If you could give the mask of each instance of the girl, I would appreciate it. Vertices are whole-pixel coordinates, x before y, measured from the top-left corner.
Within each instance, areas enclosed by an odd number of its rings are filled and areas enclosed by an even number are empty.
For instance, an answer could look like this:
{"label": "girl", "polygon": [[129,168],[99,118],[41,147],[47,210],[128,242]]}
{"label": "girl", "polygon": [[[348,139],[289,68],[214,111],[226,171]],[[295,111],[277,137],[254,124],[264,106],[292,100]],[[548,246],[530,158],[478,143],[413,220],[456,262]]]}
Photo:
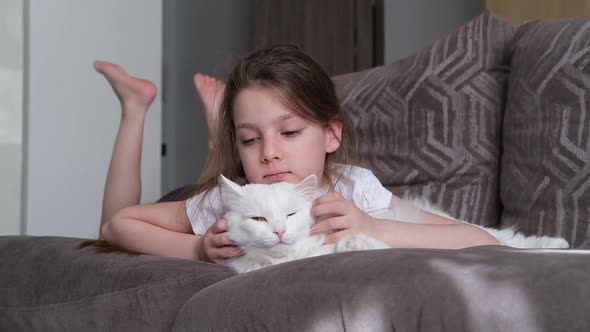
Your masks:
{"label": "girl", "polygon": [[331,79],[322,68],[297,47],[280,46],[255,52],[237,63],[228,77],[225,86],[220,82],[197,75],[195,85],[204,102],[210,135],[210,153],[206,168],[199,181],[197,194],[186,201],[136,205],[139,200],[139,167],[143,122],[146,111],[156,94],[155,87],[149,82],[129,76],[118,66],[102,62],[95,63],[95,68],[107,78],[122,105],[122,121],[115,145],[105,189],[101,235],[108,241],[130,250],[149,254],[218,262],[239,254],[239,249],[226,237],[227,223],[221,217],[224,213],[216,181],[220,173],[233,180],[244,183],[273,183],[279,181],[297,182],[312,174],[316,175],[322,188],[331,191],[314,201],[311,214],[318,221],[312,231],[327,233],[326,243],[333,243],[340,237],[356,233],[364,233],[396,247],[455,248],[498,243],[492,236],[477,227],[420,211],[420,225],[372,218],[365,211],[394,207],[405,202],[387,191],[369,170],[354,166],[346,166],[353,161],[354,137],[351,127],[341,109]]}

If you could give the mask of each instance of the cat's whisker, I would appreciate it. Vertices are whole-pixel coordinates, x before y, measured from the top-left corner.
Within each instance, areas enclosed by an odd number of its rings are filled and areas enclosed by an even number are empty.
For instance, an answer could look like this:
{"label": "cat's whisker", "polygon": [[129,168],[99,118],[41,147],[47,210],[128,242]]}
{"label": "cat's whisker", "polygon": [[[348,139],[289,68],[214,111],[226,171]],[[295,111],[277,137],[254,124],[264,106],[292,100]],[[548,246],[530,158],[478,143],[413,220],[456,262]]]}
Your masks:
{"label": "cat's whisker", "polygon": [[258,240],[249,244],[241,246],[238,247],[238,253],[241,252],[246,251],[244,250],[250,247],[256,246],[260,244],[263,244],[267,242],[266,240]]}
{"label": "cat's whisker", "polygon": [[242,247],[238,247],[238,249],[235,254],[232,255],[226,258],[230,259],[232,258],[241,256],[240,254],[244,252],[247,247],[251,246],[253,245],[249,245]]}
{"label": "cat's whisker", "polygon": [[235,257],[239,257],[240,255],[240,251],[239,249],[236,253],[228,257],[227,258],[227,259],[231,259]]}
{"label": "cat's whisker", "polygon": [[245,251],[246,248],[247,250],[247,248],[255,246],[264,242],[258,241],[247,245],[241,246],[239,247],[238,251]]}

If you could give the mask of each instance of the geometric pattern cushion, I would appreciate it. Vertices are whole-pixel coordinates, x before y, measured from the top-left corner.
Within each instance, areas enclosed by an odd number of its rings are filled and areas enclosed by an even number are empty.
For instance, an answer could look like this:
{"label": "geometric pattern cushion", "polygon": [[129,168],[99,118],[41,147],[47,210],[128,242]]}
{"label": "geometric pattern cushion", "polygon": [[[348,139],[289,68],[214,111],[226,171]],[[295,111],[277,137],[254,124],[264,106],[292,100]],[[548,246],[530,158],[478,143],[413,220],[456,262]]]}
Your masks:
{"label": "geometric pattern cushion", "polygon": [[360,164],[372,170],[382,183],[397,196],[425,198],[456,218],[480,225],[498,226],[500,217],[499,190],[499,172],[502,116],[505,105],[505,96],[509,65],[509,46],[515,30],[511,24],[488,11],[475,18],[452,33],[413,55],[388,65],[333,78],[345,112],[349,115],[358,136]]}
{"label": "geometric pattern cushion", "polygon": [[528,234],[560,236],[568,240],[573,247],[590,248],[590,33],[590,17],[553,20],[542,20],[530,22],[518,28],[515,38],[503,137],[504,153],[502,158],[501,187],[501,199],[504,206],[501,225],[514,226]]}

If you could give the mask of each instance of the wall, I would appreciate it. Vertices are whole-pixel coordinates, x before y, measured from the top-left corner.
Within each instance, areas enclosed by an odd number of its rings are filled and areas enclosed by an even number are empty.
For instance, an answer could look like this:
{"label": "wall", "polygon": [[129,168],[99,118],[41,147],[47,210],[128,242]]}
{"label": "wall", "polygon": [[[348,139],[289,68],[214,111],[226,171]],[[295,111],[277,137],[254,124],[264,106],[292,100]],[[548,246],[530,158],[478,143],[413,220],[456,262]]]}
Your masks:
{"label": "wall", "polygon": [[20,234],[20,228],[22,148],[22,125],[23,109],[22,105],[23,91],[23,9],[22,0],[2,0],[0,4],[0,45],[1,49],[0,56],[0,190],[0,235]]}
{"label": "wall", "polygon": [[414,53],[437,39],[446,35],[485,10],[485,0],[447,0],[443,1],[421,0],[384,0],[384,53],[384,63],[389,63],[406,56]]}
{"label": "wall", "polygon": [[512,0],[486,0],[486,7],[498,15],[505,17],[515,25],[521,24],[529,20],[545,18],[556,18],[582,16],[590,16],[590,0],[520,0],[516,1]]}
{"label": "wall", "polygon": [[[192,75],[198,71],[223,78],[235,56],[247,53],[251,50],[251,20],[252,2],[244,0],[221,1],[164,1],[164,58],[166,94],[163,117],[163,138],[167,146],[167,156],[162,159],[162,188],[164,192],[195,181],[200,173],[206,158],[206,147],[207,133],[202,107],[193,87]],[[384,62],[389,63],[404,56],[409,55],[450,32],[485,10],[485,0],[449,0],[441,1],[419,0],[384,0]]]}
{"label": "wall", "polygon": [[[107,59],[122,64],[130,74],[148,78],[161,88],[162,16],[162,0],[113,0],[91,1],[63,0],[30,0],[25,12],[27,21],[25,77],[26,84],[25,153],[25,191],[24,214],[26,234],[95,237],[98,231],[103,187],[120,115],[118,102],[103,77],[94,72],[92,65],[94,59]],[[143,201],[155,200],[160,194],[160,180],[161,104],[158,98],[150,110],[146,123],[143,157]]]}
{"label": "wall", "polygon": [[183,185],[195,182],[205,164],[207,153],[207,130],[203,108],[193,86],[193,75],[198,72],[204,73],[223,79],[238,56],[251,52],[251,2],[247,0],[227,0],[223,1],[164,1],[164,62],[166,86],[163,119],[163,139],[167,146],[167,154],[162,160],[162,191],[166,192]]}

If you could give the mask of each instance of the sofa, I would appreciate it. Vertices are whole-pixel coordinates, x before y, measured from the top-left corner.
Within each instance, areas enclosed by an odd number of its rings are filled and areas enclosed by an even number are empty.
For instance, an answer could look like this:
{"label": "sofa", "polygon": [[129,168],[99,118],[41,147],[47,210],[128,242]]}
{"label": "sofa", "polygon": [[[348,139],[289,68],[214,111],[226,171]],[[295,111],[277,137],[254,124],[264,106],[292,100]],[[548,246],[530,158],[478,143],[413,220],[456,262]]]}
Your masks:
{"label": "sofa", "polygon": [[[513,227],[528,235],[563,236],[571,245],[571,249],[519,249],[503,246],[481,246],[457,250],[415,249],[391,249],[340,253],[294,261],[239,275],[224,267],[210,263],[134,254],[88,244],[88,239],[34,236],[0,236],[0,331],[464,331],[590,331],[590,222],[590,17],[532,21],[516,27],[490,12],[486,12],[415,54],[390,64],[333,78],[343,105],[359,135],[360,164],[373,170],[382,183],[399,197],[424,197],[458,219],[491,227]],[[184,200],[191,187],[185,187],[163,196],[162,200]]]}

